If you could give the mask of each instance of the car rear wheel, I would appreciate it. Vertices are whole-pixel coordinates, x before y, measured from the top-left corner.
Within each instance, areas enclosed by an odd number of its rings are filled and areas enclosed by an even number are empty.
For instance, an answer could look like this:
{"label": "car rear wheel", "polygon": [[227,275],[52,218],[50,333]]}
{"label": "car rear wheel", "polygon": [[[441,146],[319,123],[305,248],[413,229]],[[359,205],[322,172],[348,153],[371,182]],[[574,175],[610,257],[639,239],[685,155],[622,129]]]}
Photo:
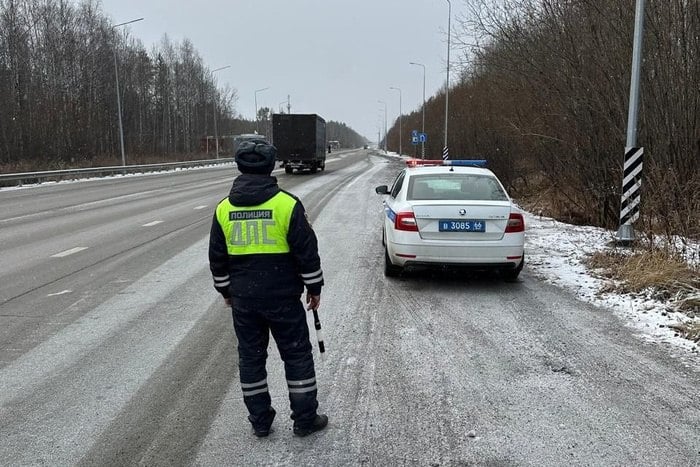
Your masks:
{"label": "car rear wheel", "polygon": [[501,275],[506,282],[516,282],[518,277],[524,266],[525,257],[524,254],[520,263],[517,267],[510,269],[505,269],[501,271]]}
{"label": "car rear wheel", "polygon": [[391,261],[388,253],[388,249],[385,247],[385,255],[384,275],[387,277],[395,277],[399,276],[402,270],[401,266],[395,266]]}
{"label": "car rear wheel", "polygon": [[287,174],[291,174],[293,173],[293,169],[290,167],[285,167],[285,173]]}

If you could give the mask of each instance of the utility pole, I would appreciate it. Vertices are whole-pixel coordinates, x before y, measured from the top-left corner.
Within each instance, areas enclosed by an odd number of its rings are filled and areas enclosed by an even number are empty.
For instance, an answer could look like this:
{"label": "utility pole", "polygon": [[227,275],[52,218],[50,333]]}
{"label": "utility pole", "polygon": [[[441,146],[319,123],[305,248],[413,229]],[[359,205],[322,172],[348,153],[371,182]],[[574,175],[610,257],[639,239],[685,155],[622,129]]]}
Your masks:
{"label": "utility pole", "polygon": [[450,0],[446,0],[448,4],[448,20],[447,43],[447,60],[446,75],[445,98],[445,107],[444,130],[444,144],[442,157],[444,161],[449,158],[448,141],[448,115],[449,93],[449,87],[450,83],[449,79],[450,65],[450,44],[451,28],[450,30],[451,22],[451,4]]}
{"label": "utility pole", "polygon": [[270,89],[270,87],[266,87],[264,88],[258,89],[254,91],[255,109],[255,113],[256,133],[260,134],[259,133],[259,126],[258,122],[259,122],[258,116],[257,95],[260,92]]}
{"label": "utility pole", "polygon": [[[124,136],[122,118],[121,102],[117,60],[116,47],[116,32],[115,35],[115,42],[113,50],[115,71],[116,91],[117,97],[118,117],[120,140],[120,145],[122,166],[126,166],[126,161],[124,143]],[[118,27],[144,20],[144,18],[140,18],[117,24],[112,26],[113,32]]]}
{"label": "utility pole", "polygon": [[618,241],[624,245],[631,244],[635,240],[634,230],[632,225],[639,217],[640,194],[642,177],[643,147],[637,147],[637,125],[639,101],[644,19],[644,0],[636,0],[634,37],[629,102],[627,133],[624,164],[623,169],[623,177],[621,201],[620,224],[617,235]]}
{"label": "utility pole", "polygon": [[378,101],[378,102],[384,105],[384,150],[387,154],[388,146],[387,123],[387,105],[385,101],[379,100]]}
{"label": "utility pole", "polygon": [[[219,157],[219,148],[218,127],[217,123],[218,119],[218,101],[215,94],[214,109],[214,125],[215,137],[216,159],[220,158]],[[222,67],[212,70],[212,77],[214,73],[224,69],[231,68],[230,64]],[[216,82],[214,79],[215,89],[216,87]]]}
{"label": "utility pole", "polygon": [[[421,132],[425,134],[425,86],[426,68],[424,64],[415,62],[410,62],[411,65],[421,66],[423,69],[423,94],[422,117],[422,127]],[[421,158],[425,160],[425,143],[423,140],[421,143]]]}
{"label": "utility pole", "polygon": [[389,89],[398,91],[399,93],[399,154],[401,157],[402,153],[402,133],[403,135],[402,128],[402,92],[400,88],[396,87],[390,87]]}

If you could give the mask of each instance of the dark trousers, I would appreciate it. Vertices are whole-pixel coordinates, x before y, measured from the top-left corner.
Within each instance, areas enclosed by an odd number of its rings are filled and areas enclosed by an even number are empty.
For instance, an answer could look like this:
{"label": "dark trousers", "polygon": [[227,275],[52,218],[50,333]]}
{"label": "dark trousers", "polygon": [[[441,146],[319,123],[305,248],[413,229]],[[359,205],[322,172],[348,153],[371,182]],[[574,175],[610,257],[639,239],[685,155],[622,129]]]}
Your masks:
{"label": "dark trousers", "polygon": [[304,428],[309,426],[314,420],[318,406],[315,373],[312,351],[304,306],[299,299],[274,303],[252,300],[232,298],[232,310],[234,327],[238,342],[240,379],[245,404],[250,414],[249,418],[255,429],[267,429],[272,421],[270,417],[271,400],[267,385],[266,359],[270,332],[275,341],[284,364],[289,393],[290,405],[295,426]]}

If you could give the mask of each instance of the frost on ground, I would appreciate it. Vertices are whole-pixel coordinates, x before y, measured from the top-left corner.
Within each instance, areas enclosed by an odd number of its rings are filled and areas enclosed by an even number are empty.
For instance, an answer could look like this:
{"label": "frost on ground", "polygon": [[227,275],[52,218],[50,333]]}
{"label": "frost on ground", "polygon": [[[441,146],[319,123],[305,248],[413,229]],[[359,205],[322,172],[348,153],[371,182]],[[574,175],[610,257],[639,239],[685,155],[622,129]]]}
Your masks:
{"label": "frost on ground", "polygon": [[[691,319],[685,314],[669,311],[666,302],[653,299],[641,294],[620,294],[612,292],[602,292],[609,280],[595,277],[584,263],[585,258],[592,253],[605,250],[613,239],[613,232],[605,229],[587,226],[578,226],[562,223],[553,219],[526,213],[526,266],[537,275],[552,283],[573,291],[580,298],[596,305],[610,309],[640,332],[643,337],[652,341],[665,343],[695,353],[700,352],[700,346],[682,337],[671,327],[680,323],[688,323]],[[700,320],[697,316],[694,320],[697,324]]]}
{"label": "frost on ground", "polygon": [[[614,232],[602,228],[572,225],[530,213],[521,207],[526,219],[526,268],[538,276],[556,285],[572,291],[581,299],[602,307],[613,310],[621,319],[637,330],[642,337],[651,341],[665,343],[682,352],[681,356],[694,354],[700,357],[700,345],[682,337],[673,327],[679,323],[700,325],[700,317],[690,318],[685,314],[669,310],[667,302],[651,298],[652,294],[624,294],[613,292],[605,292],[610,281],[596,276],[585,264],[584,260],[593,253],[606,250],[614,239]],[[684,256],[688,263],[697,265],[700,261],[700,247],[684,249]],[[679,245],[688,245],[681,239],[677,239]],[[388,156],[400,158],[397,154],[389,152]]]}

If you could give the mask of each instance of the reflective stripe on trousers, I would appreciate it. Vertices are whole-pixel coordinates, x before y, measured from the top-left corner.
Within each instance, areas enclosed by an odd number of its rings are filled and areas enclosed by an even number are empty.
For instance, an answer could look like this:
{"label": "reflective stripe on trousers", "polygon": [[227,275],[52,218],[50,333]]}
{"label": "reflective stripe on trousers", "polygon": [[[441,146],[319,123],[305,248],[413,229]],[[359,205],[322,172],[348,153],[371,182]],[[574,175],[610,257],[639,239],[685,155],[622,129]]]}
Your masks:
{"label": "reflective stripe on trousers", "polygon": [[294,381],[287,380],[288,387],[289,393],[304,393],[313,391],[317,389],[315,377],[304,380]]}
{"label": "reflective stripe on trousers", "polygon": [[267,380],[266,378],[256,383],[241,383],[241,386],[244,397],[247,396],[252,396],[266,392],[268,392]]}
{"label": "reflective stripe on trousers", "polygon": [[233,297],[232,302],[234,328],[238,339],[239,366],[241,386],[244,392],[244,401],[253,419],[266,416],[271,405],[270,395],[267,388],[267,373],[265,367],[270,332],[275,341],[284,364],[289,393],[289,397],[293,420],[302,425],[309,423],[315,418],[318,405],[317,398],[317,389],[312,351],[306,319],[306,311],[299,298],[285,302],[271,304],[253,300],[244,300]]}

